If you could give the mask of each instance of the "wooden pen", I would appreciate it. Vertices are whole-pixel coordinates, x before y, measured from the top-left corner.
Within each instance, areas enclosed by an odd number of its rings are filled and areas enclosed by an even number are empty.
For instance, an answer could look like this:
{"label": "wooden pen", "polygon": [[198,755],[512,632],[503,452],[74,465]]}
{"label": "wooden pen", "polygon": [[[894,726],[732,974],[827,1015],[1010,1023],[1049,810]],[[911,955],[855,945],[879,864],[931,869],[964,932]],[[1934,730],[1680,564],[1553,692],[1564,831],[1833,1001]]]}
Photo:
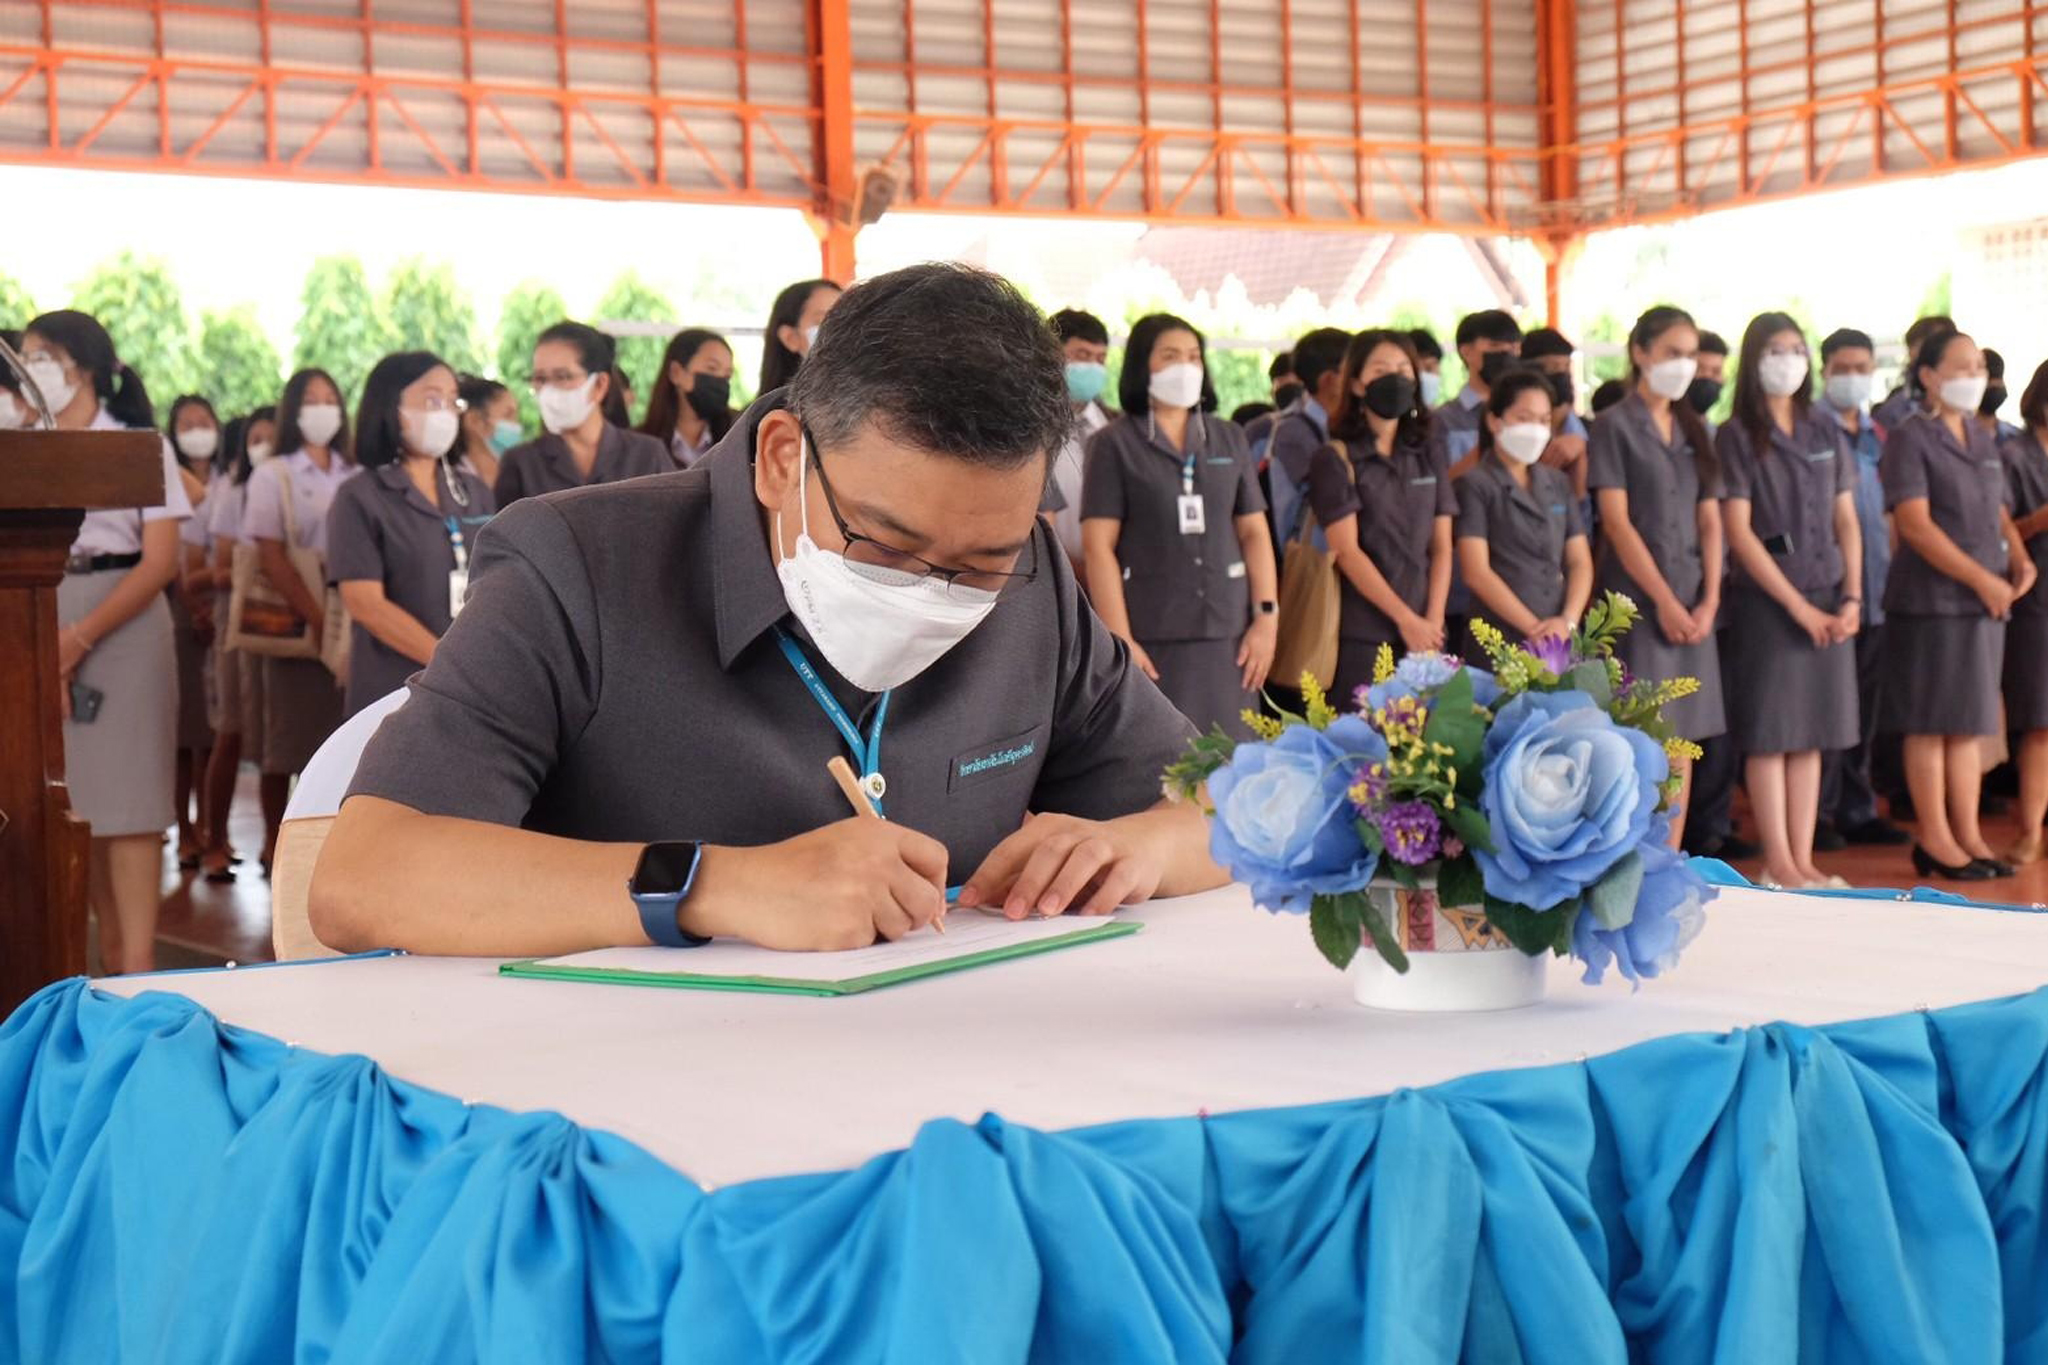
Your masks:
{"label": "wooden pen", "polygon": [[[828,760],[828,770],[853,809],[856,817],[881,821],[882,817],[864,791],[846,759],[839,754]],[[945,919],[946,908],[943,904],[939,914],[931,922],[933,928],[941,935],[946,934]]]}

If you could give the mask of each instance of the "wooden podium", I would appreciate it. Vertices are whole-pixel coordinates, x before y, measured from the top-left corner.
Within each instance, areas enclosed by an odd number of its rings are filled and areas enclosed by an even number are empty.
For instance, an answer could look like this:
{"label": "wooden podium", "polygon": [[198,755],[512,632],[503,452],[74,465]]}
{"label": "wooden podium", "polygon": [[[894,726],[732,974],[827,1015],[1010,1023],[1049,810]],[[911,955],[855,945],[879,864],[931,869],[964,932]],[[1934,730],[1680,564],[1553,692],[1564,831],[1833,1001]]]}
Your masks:
{"label": "wooden podium", "polygon": [[86,509],[154,505],[165,497],[161,437],[153,431],[0,431],[0,1018],[45,984],[86,971],[88,825],[70,811],[66,788],[59,689],[57,591],[69,551]]}

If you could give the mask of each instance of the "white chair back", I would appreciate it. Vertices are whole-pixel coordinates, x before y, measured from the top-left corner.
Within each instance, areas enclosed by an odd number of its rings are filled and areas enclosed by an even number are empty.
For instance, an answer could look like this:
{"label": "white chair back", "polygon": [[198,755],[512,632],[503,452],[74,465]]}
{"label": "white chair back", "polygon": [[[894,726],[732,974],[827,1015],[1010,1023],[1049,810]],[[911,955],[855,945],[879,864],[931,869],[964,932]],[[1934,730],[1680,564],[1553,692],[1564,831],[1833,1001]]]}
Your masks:
{"label": "white chair back", "polygon": [[404,704],[409,692],[402,687],[364,708],[332,733],[315,754],[297,781],[281,824],[272,869],[273,948],[279,961],[340,956],[339,952],[322,943],[311,930],[308,913],[308,895],[314,866],[354,775],[363,750],[384,719]]}

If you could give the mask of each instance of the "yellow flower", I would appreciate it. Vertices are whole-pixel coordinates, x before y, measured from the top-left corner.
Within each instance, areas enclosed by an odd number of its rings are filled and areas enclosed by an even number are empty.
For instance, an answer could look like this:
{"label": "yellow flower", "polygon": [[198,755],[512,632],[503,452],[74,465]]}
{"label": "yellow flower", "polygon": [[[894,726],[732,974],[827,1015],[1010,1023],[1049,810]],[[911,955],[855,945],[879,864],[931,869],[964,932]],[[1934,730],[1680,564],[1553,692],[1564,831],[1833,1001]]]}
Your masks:
{"label": "yellow flower", "polygon": [[1260,740],[1269,742],[1278,739],[1284,731],[1283,722],[1247,708],[1241,714],[1242,721]]}
{"label": "yellow flower", "polygon": [[1387,682],[1394,676],[1396,669],[1396,661],[1391,645],[1383,642],[1379,647],[1375,660],[1374,677],[1374,684]]}

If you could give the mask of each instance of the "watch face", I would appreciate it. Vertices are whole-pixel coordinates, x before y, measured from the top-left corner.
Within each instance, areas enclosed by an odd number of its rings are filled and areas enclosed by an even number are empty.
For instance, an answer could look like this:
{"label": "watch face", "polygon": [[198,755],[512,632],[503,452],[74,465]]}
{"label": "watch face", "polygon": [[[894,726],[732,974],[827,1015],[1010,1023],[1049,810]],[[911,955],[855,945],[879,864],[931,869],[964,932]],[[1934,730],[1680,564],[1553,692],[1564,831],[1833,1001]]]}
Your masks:
{"label": "watch face", "polygon": [[691,842],[665,842],[648,845],[643,851],[633,879],[633,892],[637,895],[673,895],[681,892],[687,887],[700,846]]}

